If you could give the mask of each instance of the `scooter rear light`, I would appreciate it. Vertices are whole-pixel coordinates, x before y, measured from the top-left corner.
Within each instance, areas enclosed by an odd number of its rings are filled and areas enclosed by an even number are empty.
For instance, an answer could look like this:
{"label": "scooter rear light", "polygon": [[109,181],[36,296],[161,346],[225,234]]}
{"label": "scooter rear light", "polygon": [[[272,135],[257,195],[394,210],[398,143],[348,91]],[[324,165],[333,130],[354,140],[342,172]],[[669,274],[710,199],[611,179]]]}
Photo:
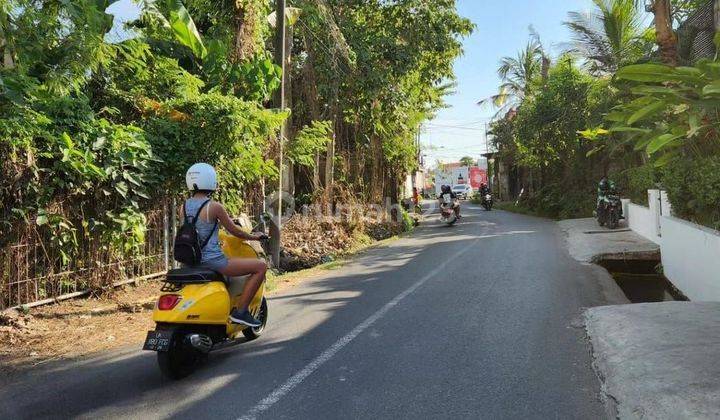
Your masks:
{"label": "scooter rear light", "polygon": [[172,310],[179,302],[182,298],[181,296],[172,294],[167,295],[163,295],[159,297],[158,304],[158,310]]}

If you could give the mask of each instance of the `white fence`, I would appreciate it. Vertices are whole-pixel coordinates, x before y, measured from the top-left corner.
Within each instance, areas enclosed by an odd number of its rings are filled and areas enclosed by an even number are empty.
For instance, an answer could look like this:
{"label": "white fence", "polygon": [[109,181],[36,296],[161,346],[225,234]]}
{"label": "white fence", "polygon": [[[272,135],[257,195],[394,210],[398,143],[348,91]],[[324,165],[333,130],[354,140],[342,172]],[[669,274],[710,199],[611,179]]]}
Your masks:
{"label": "white fence", "polygon": [[632,230],[644,237],[660,245],[660,240],[661,238],[657,229],[656,220],[654,215],[649,208],[639,205],[630,202],[627,209],[626,217]]}
{"label": "white fence", "polygon": [[665,276],[692,301],[720,301],[720,232],[673,217],[669,203],[665,194],[658,190],[649,190],[650,208],[628,203],[626,216],[631,229],[642,236],[660,245]]}

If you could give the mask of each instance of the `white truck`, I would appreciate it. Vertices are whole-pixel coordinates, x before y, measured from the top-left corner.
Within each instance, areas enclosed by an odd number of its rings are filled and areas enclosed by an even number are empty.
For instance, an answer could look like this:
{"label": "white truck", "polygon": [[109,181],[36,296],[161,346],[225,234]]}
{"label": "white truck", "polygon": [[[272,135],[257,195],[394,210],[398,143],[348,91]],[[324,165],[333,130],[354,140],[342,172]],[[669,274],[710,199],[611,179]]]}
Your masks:
{"label": "white truck", "polygon": [[442,171],[438,170],[435,175],[435,192],[437,197],[440,193],[443,185],[449,185],[451,188],[460,185],[470,185],[469,171],[469,167],[460,167]]}

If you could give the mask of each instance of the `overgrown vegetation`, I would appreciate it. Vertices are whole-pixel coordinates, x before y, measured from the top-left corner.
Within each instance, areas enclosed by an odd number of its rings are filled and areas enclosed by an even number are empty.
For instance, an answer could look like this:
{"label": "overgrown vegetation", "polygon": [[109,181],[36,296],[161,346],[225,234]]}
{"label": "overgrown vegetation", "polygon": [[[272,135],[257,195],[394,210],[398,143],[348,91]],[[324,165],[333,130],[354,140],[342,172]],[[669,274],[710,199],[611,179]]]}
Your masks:
{"label": "overgrown vegetation", "polygon": [[571,56],[565,56],[549,69],[546,79],[532,80],[532,91],[512,115],[493,124],[494,141],[502,155],[501,159],[523,169],[528,193],[523,195],[524,205],[555,217],[565,218],[591,213],[594,205],[593,184],[609,162],[600,155],[588,155],[593,149],[593,144],[577,135],[578,131],[597,121],[608,106],[610,100],[607,83],[593,78],[580,70]]}
{"label": "overgrown vegetation", "polygon": [[[331,191],[337,183],[356,194],[361,202],[398,199],[400,182],[418,163],[414,137],[421,123],[443,105],[442,97],[453,81],[452,63],[461,52],[460,39],[471,32],[472,24],[457,14],[455,1],[407,0],[398,2],[370,1],[298,0],[290,2],[290,110],[273,110],[271,100],[283,76],[273,61],[273,31],[267,17],[275,6],[272,1],[138,0],[139,18],[119,27],[108,10],[117,0],[50,1],[46,0],[11,0],[0,2],[0,168],[5,175],[0,180],[0,249],[20,239],[35,238],[60,251],[60,257],[48,256],[50,270],[65,271],[73,259],[79,260],[88,244],[119,259],[142,248],[147,227],[146,212],[183,193],[185,169],[200,160],[217,166],[222,187],[217,197],[234,213],[257,210],[265,194],[276,190],[280,166],[289,166],[292,191],[314,200],[335,197]],[[279,162],[279,127],[289,121],[284,162]]]}
{"label": "overgrown vegetation", "polygon": [[[493,124],[494,138],[502,161],[517,174],[513,180],[526,191],[521,200],[525,208],[562,218],[590,215],[594,207],[597,181],[605,174],[616,180],[625,195],[640,203],[647,203],[647,189],[659,186],[667,189],[675,212],[678,216],[714,227],[720,226],[718,182],[715,175],[720,148],[718,132],[720,101],[720,63],[713,59],[701,59],[689,67],[678,67],[677,45],[671,45],[673,34],[664,33],[661,1],[652,2],[654,28],[643,26],[647,20],[637,2],[622,0],[597,0],[594,15],[571,13],[568,26],[574,34],[574,43],[570,52],[557,59],[545,73],[537,73],[523,82],[524,90],[516,107]],[[705,2],[673,2],[671,10],[675,26]],[[508,74],[505,60],[498,71],[501,76]],[[541,54],[536,53],[535,68],[542,63]],[[543,47],[535,43],[526,48],[534,50]]]}

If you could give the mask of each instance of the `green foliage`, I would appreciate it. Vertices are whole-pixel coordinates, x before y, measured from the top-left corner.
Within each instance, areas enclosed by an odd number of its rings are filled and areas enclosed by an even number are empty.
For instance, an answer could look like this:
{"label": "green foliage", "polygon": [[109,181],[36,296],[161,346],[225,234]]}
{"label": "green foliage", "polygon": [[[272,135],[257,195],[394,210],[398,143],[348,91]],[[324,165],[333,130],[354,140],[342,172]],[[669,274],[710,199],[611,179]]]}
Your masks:
{"label": "green foliage", "polygon": [[[720,105],[720,63],[716,60],[701,60],[691,67],[672,67],[647,61],[655,34],[644,25],[639,2],[630,0],[594,0],[596,7],[592,14],[571,13],[567,25],[573,33],[574,49],[589,66],[590,75],[580,72],[565,58],[550,69],[548,77],[516,78],[520,99],[517,108],[492,124],[492,134],[501,159],[525,190],[522,208],[556,217],[588,215],[594,206],[595,184],[600,177],[608,174],[619,182],[625,195],[640,203],[647,203],[647,190],[660,184],[668,190],[674,210],[678,216],[714,227],[720,226],[718,160],[720,153],[720,136],[718,132]],[[705,1],[672,1],[674,17],[683,19],[699,7],[708,5]],[[523,60],[516,60],[513,67],[519,76]]]}
{"label": "green foliage", "polygon": [[5,2],[0,12],[6,45],[4,48],[7,56],[11,57],[13,66],[0,72],[6,89],[11,88],[9,94],[17,98],[26,96],[26,90],[41,85],[43,92],[59,95],[80,90],[91,72],[111,62],[115,54],[114,46],[104,43],[104,35],[112,26],[112,16],[105,13],[106,8],[115,1],[80,0],[69,2],[39,2],[31,0],[10,0]]}
{"label": "green foliage", "polygon": [[605,81],[595,79],[579,70],[569,58],[562,58],[557,64],[551,67],[543,87],[526,98],[515,114],[497,121],[492,124],[495,145],[505,163],[523,168],[526,174],[532,174],[522,180],[526,193],[522,205],[534,212],[561,218],[587,216],[591,214],[594,204],[594,187],[602,172],[602,166],[606,153],[594,143],[586,140],[577,133],[582,129],[599,121],[602,114],[612,102],[612,92]]}
{"label": "green foliage", "polygon": [[476,162],[472,157],[468,156],[465,156],[460,159],[461,166],[475,166]]}
{"label": "green foliage", "polygon": [[[3,241],[16,239],[5,234],[26,223],[62,250],[62,264],[67,266],[84,242],[99,240],[108,252],[131,253],[142,248],[147,221],[143,214],[159,205],[164,198],[184,192],[183,176],[189,165],[202,160],[218,167],[221,189],[216,196],[234,213],[243,209],[246,191],[261,178],[271,180],[278,174],[275,164],[278,127],[289,115],[264,108],[281,81],[280,69],[272,62],[266,17],[271,3],[258,0],[215,2],[207,0],[141,0],[142,17],[129,25],[138,37],[113,44],[106,41],[114,20],[105,12],[112,0],[88,0],[49,2],[13,0],[0,4],[0,26],[5,64],[0,69],[0,168],[11,176],[0,179],[0,199],[5,203],[0,213]],[[316,91],[293,95],[293,109],[298,135],[289,145],[288,157],[300,166],[315,166],[314,156],[325,148],[332,134],[337,137],[336,177],[354,186],[391,184],[417,165],[416,135],[421,123],[443,105],[442,97],[452,87],[452,63],[461,52],[460,38],[469,34],[473,24],[458,15],[454,1],[330,2],[297,1],[302,12],[295,26],[293,75],[297,81],[310,67],[317,80],[294,90],[312,86]],[[349,155],[363,156],[371,150],[374,171],[354,167]],[[367,184],[361,177],[370,171],[373,175]]]}
{"label": "green foliage", "polygon": [[[518,162],[532,168],[542,168],[561,178],[568,176],[581,177],[590,169],[586,156],[592,146],[578,137],[577,132],[588,125],[595,115],[599,114],[605,108],[605,100],[603,96],[607,97],[607,85],[593,79],[579,71],[571,60],[563,59],[550,70],[549,77],[543,89],[528,99],[518,111],[517,118],[514,123],[517,149],[516,158]],[[563,173],[570,168],[574,173]],[[576,166],[568,168],[569,161]]]}
{"label": "green foliage", "polygon": [[300,130],[300,131],[289,145],[287,152],[288,159],[295,164],[308,167],[315,167],[316,162],[315,159],[316,154],[324,150],[332,134],[332,123],[329,121],[314,121],[309,125]]}
{"label": "green foliage", "polygon": [[674,68],[657,64],[644,64],[628,66],[619,70],[616,77],[626,83],[625,88],[632,92],[634,98],[617,106],[607,117],[610,132],[620,133],[624,141],[632,145],[636,150],[645,152],[652,160],[656,166],[661,167],[672,161],[690,156],[700,157],[720,153],[720,143],[716,128],[720,106],[720,63],[708,60],[699,61],[694,67],[680,67]]}
{"label": "green foliage", "polygon": [[[60,252],[61,264],[67,266],[85,239],[94,240],[109,252],[134,253],[143,247],[147,222],[143,212],[156,207],[167,197],[183,191],[183,174],[191,164],[201,160],[219,166],[223,189],[219,196],[227,201],[230,211],[240,211],[245,186],[261,177],[276,175],[275,165],[265,157],[269,142],[287,115],[263,109],[258,102],[248,102],[216,91],[203,93],[208,84],[198,76],[197,60],[207,56],[199,32],[180,0],[140,2],[143,7],[147,40],[131,39],[115,45],[104,42],[112,23],[111,16],[103,13],[112,1],[59,2],[45,5],[27,0],[16,0],[0,11],[6,46],[13,65],[0,68],[2,95],[0,99],[0,163],[3,173],[14,174],[0,180],[0,198],[4,203],[0,217],[3,244],[15,238],[5,233],[30,222]],[[273,84],[249,71],[233,80],[239,86],[256,85],[255,101],[268,96]],[[269,72],[277,79],[277,68],[270,66]],[[184,49],[197,57],[188,58]],[[260,62],[267,71],[267,62]]]}
{"label": "green foliage", "polygon": [[615,177],[621,186],[626,186],[622,190],[623,195],[632,200],[633,202],[644,205],[648,205],[648,190],[656,188],[659,181],[660,174],[657,168],[649,164],[644,166],[632,167],[623,171]]}
{"label": "green foliage", "polygon": [[535,213],[543,216],[558,219],[568,219],[582,217],[591,217],[596,205],[595,193],[589,185],[585,185],[583,189],[573,185],[569,182],[554,182],[546,184],[538,190],[530,194],[520,202],[521,205]]}
{"label": "green foliage", "polygon": [[700,7],[708,5],[708,0],[675,0],[671,2],[672,11],[672,15],[676,22],[681,24],[687,20],[687,18],[697,11]]}
{"label": "green foliage", "polygon": [[644,190],[653,186],[661,177],[663,186],[668,189],[673,208],[679,216],[702,223],[717,226],[718,220],[716,186],[717,181],[709,171],[718,169],[715,161],[720,153],[720,137],[717,131],[720,102],[720,62],[709,60],[701,60],[692,67],[672,67],[652,63],[631,65],[619,69],[616,75],[617,85],[630,94],[606,116],[606,131],[610,134],[607,143],[618,142],[635,150],[649,165],[626,171],[631,197],[642,203],[647,201]]}
{"label": "green foliage", "polygon": [[693,159],[678,159],[669,164],[663,169],[662,184],[667,191],[675,216],[717,229],[720,229],[720,173],[720,156],[715,156]]}
{"label": "green foliage", "polygon": [[[176,42],[186,47],[191,51],[193,55],[199,59],[204,59],[207,54],[207,49],[204,44],[201,36],[191,16],[181,0],[140,0],[140,5],[144,13],[143,18],[146,27],[160,27],[160,31],[161,37],[167,39],[172,33],[172,39]],[[157,32],[150,32],[151,36],[157,34]]]}
{"label": "green foliage", "polygon": [[[17,174],[15,178],[4,179],[0,186],[0,197],[6,205],[2,215],[4,228],[35,217],[36,226],[49,230],[52,243],[60,250],[64,265],[68,263],[79,234],[106,237],[109,246],[121,243],[131,248],[143,242],[138,229],[144,228],[144,219],[138,216],[156,179],[151,167],[157,162],[142,129],[133,126],[119,125],[94,115],[85,97],[65,98],[37,100],[33,103],[33,109],[8,105],[6,117],[0,120],[0,155],[7,159],[2,163],[4,172]],[[124,214],[126,221],[118,225],[115,214]]]}
{"label": "green foliage", "polygon": [[499,93],[481,101],[479,104],[484,105],[490,103],[499,109],[499,113],[521,104],[525,98],[531,93],[534,84],[536,80],[541,74],[543,57],[544,53],[541,45],[536,40],[532,40],[523,49],[518,52],[516,57],[503,57],[500,62],[497,73],[502,82],[499,88]]}
{"label": "green foliage", "polygon": [[205,86],[205,82],[181,67],[177,59],[154,54],[148,44],[138,40],[129,40],[117,45],[118,55],[118,62],[111,67],[105,68],[94,77],[92,85],[98,93],[94,99],[96,109],[100,110],[99,105],[119,108],[121,115],[136,117],[133,112],[142,111],[147,105],[143,103],[148,99],[159,101],[164,101],[177,98],[188,98],[197,96]]}
{"label": "green foliage", "polygon": [[420,124],[443,106],[442,95],[450,90],[453,77],[452,61],[462,53],[460,38],[471,33],[473,24],[458,14],[454,1],[413,0],[400,2],[347,2],[332,0],[324,6],[308,1],[299,2],[303,10],[300,20],[305,42],[308,47],[308,64],[312,66],[317,80],[317,103],[329,105],[329,111],[340,116],[342,120],[338,125],[338,153],[347,155],[346,161],[368,161],[367,179],[358,179],[356,175],[349,180],[359,185],[370,185],[372,198],[379,199],[381,193],[392,194],[392,187],[387,191],[378,191],[382,185],[397,185],[407,172],[417,165],[417,150],[415,139]]}
{"label": "green foliage", "polygon": [[[204,162],[217,166],[222,190],[218,197],[232,211],[238,211],[243,203],[243,188],[264,176],[273,177],[277,171],[273,162],[263,156],[268,139],[276,133],[286,114],[263,109],[256,104],[216,93],[210,93],[187,99],[178,99],[166,102],[158,114],[145,120],[143,125],[155,152],[162,162],[155,169],[162,175],[161,182],[168,191],[179,192],[185,189],[183,174],[193,163]],[[187,117],[176,119],[168,118],[170,109]]]}
{"label": "green foliage", "polygon": [[572,31],[574,49],[586,60],[589,71],[593,74],[603,75],[615,72],[620,67],[627,64],[631,64],[642,58],[651,49],[653,33],[645,24],[641,6],[637,0],[593,0],[595,7],[592,12],[569,12],[569,21],[564,24]]}
{"label": "green foliage", "polygon": [[267,101],[280,86],[282,74],[281,68],[273,62],[271,58],[257,56],[250,60],[239,62],[234,62],[230,59],[230,55],[227,45],[217,40],[213,40],[208,43],[209,53],[204,63],[203,70],[205,76],[209,83],[209,87],[220,91],[226,94],[231,94],[250,101]]}
{"label": "green foliage", "polygon": [[416,225],[416,221],[408,211],[402,208],[401,213],[403,229],[404,232],[412,232],[414,229]]}
{"label": "green foliage", "polygon": [[190,48],[197,57],[203,59],[207,54],[207,50],[204,45],[195,24],[183,4],[181,0],[165,0],[165,6],[169,12],[169,17],[168,22],[178,42]]}

